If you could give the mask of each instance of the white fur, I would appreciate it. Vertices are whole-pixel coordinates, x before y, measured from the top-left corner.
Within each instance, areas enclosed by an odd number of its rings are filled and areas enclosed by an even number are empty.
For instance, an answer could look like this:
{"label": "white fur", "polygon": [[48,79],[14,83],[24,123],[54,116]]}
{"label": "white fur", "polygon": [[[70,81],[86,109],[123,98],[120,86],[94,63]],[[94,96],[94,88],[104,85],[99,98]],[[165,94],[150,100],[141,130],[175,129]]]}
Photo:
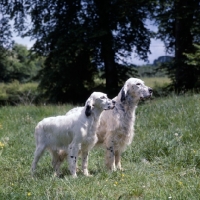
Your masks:
{"label": "white fur", "polygon": [[60,162],[60,158],[58,154],[59,150],[62,149],[68,157],[69,167],[70,172],[74,178],[76,175],[76,164],[78,156],[78,152],[81,151],[82,157],[82,167],[84,175],[88,176],[88,171],[87,167],[88,163],[88,153],[93,147],[97,141],[96,129],[99,124],[99,117],[103,110],[113,109],[115,102],[107,98],[106,94],[99,92],[93,92],[89,98],[86,102],[85,106],[80,109],[71,109],[74,110],[66,115],[46,118],[39,122],[35,129],[36,148],[32,165],[32,174],[34,173],[37,164],[45,149],[47,149],[51,152],[52,156],[52,164],[57,176],[59,174]]}
{"label": "white fur", "polygon": [[112,171],[116,169],[116,167],[121,170],[121,163],[120,161],[121,153],[125,150],[126,146],[131,144],[133,139],[134,133],[135,113],[139,100],[142,99],[149,98],[152,94],[152,89],[146,86],[142,80],[135,78],[130,78],[125,82],[124,86],[119,93],[117,97],[113,98],[116,102],[114,109],[107,112],[102,112],[100,120],[100,124],[97,130],[98,141],[97,145],[102,143],[106,149],[106,157],[105,159],[107,168]]}
{"label": "white fur", "polygon": [[[127,146],[131,144],[133,139],[134,134],[135,112],[139,101],[142,99],[148,98],[152,96],[152,89],[146,86],[145,86],[144,82],[140,79],[134,78],[130,78],[125,82],[124,86],[119,93],[118,96],[113,99],[116,103],[115,102],[115,107],[113,110],[103,111],[100,118],[100,124],[97,130],[98,141],[95,146],[102,145],[106,148],[106,157],[105,159],[107,168],[112,171],[116,169],[116,167],[121,170],[121,154]],[[59,153],[61,163],[66,156],[66,154],[62,149]],[[76,108],[70,111],[76,110],[83,109],[80,107]]]}

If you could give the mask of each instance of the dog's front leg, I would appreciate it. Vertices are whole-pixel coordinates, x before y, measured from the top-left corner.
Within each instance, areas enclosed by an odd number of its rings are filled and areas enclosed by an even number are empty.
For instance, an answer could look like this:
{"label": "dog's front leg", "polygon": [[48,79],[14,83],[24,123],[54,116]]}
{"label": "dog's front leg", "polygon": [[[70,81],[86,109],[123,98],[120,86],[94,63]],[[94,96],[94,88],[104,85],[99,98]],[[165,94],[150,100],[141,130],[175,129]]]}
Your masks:
{"label": "dog's front leg", "polygon": [[110,146],[106,148],[106,160],[105,158],[106,162],[106,167],[109,169],[107,170],[115,171],[115,156],[114,147],[110,145]]}
{"label": "dog's front leg", "polygon": [[118,151],[115,151],[115,165],[117,169],[122,170],[121,165],[121,153],[118,149]]}
{"label": "dog's front leg", "polygon": [[76,170],[76,166],[78,158],[79,146],[78,144],[70,144],[69,149],[68,159],[69,163],[69,168],[70,172],[75,179],[77,177]]}
{"label": "dog's front leg", "polygon": [[88,169],[88,152],[89,151],[85,150],[83,151],[82,152],[82,167],[83,173],[85,176],[89,176]]}

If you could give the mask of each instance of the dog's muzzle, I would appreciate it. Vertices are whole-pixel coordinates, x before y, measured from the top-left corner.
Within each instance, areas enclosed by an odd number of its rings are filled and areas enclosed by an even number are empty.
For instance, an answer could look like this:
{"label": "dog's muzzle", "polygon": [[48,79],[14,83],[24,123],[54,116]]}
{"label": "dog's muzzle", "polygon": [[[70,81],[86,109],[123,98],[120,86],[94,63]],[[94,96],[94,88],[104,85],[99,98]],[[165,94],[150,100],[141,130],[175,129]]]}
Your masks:
{"label": "dog's muzzle", "polygon": [[153,89],[151,88],[148,89],[149,91],[151,97],[153,93]]}
{"label": "dog's muzzle", "polygon": [[112,105],[109,105],[108,108],[107,108],[103,110],[109,110],[114,108],[115,106],[116,101],[112,100]]}
{"label": "dog's muzzle", "polygon": [[150,94],[144,97],[140,97],[140,100],[144,100],[150,98],[151,98],[151,97],[153,93],[153,89],[152,88],[148,88],[149,93]]}

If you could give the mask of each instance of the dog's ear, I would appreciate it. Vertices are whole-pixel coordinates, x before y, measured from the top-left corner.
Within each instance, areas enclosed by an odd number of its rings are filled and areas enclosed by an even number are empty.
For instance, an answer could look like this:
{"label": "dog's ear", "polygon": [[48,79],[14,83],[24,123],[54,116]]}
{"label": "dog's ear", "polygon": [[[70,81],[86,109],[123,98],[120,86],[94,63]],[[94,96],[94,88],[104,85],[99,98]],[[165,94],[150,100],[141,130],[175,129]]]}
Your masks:
{"label": "dog's ear", "polygon": [[127,89],[126,84],[121,90],[121,102],[124,102],[126,99]]}
{"label": "dog's ear", "polygon": [[91,115],[92,107],[92,99],[88,99],[86,102],[85,109],[85,114],[87,117]]}

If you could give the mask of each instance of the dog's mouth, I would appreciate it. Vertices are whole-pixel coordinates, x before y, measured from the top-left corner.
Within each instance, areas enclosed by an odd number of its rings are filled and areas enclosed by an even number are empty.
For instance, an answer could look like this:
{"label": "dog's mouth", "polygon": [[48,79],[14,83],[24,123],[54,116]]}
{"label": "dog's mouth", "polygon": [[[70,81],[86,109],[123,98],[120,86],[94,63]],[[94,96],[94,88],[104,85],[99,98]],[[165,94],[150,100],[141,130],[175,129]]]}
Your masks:
{"label": "dog's mouth", "polygon": [[110,106],[106,107],[108,108],[104,108],[104,110],[109,110],[114,109],[115,105]]}
{"label": "dog's mouth", "polygon": [[152,95],[150,93],[150,95],[143,97],[145,96],[141,97],[140,96],[140,100],[145,101],[143,100],[150,99]]}

